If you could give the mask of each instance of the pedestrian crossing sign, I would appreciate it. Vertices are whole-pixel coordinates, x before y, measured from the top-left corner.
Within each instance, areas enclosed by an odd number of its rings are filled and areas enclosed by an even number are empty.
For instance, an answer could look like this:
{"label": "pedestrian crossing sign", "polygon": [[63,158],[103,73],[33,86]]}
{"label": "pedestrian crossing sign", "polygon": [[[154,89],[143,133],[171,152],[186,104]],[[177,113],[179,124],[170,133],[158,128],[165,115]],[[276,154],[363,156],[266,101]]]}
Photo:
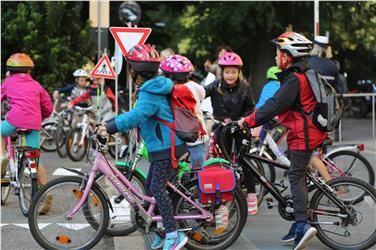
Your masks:
{"label": "pedestrian crossing sign", "polygon": [[113,68],[112,67],[109,59],[107,55],[108,54],[104,54],[97,64],[92,70],[90,73],[90,77],[102,78],[111,79],[115,79],[116,77],[116,73],[115,73]]}

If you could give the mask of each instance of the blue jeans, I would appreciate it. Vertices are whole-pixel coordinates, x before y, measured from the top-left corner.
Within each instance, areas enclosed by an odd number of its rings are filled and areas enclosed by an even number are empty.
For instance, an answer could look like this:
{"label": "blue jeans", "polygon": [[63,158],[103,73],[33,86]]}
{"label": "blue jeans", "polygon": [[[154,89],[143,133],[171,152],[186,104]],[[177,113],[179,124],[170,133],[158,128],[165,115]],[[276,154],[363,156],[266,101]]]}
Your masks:
{"label": "blue jeans", "polygon": [[[26,145],[24,146],[28,146],[34,148],[40,148],[40,131],[36,130],[31,130],[31,132],[27,134],[26,135]],[[1,122],[1,135],[3,138],[11,135],[14,134],[17,129],[18,128],[14,126],[7,121],[5,120]]]}
{"label": "blue jeans", "polygon": [[201,169],[205,160],[206,150],[206,143],[202,143],[194,146],[190,146],[189,145],[188,150],[190,154],[190,159],[192,164],[192,168],[195,169]]}

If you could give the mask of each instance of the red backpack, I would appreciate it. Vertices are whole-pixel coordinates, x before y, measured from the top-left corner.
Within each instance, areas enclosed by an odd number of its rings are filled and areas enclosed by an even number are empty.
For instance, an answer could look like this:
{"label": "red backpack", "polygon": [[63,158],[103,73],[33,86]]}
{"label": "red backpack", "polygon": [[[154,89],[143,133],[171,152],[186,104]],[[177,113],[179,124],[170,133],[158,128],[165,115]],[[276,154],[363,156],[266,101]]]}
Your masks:
{"label": "red backpack", "polygon": [[196,101],[190,89],[186,85],[181,84],[177,85],[174,85],[170,95],[172,112],[174,117],[174,122],[168,122],[157,117],[154,118],[170,128],[171,128],[171,157],[173,161],[173,167],[176,168],[175,146],[175,139],[174,141],[175,133],[181,139],[186,142],[194,142],[201,136],[205,135],[206,133],[200,121],[195,114]]}

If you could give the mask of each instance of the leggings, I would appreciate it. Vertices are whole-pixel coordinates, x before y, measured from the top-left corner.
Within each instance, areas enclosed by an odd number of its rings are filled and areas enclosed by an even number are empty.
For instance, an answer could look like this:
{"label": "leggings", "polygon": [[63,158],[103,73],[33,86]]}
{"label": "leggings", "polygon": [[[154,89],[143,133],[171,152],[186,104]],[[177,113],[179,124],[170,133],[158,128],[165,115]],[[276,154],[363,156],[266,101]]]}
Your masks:
{"label": "leggings", "polygon": [[171,160],[167,158],[167,160],[154,161],[151,164],[146,182],[146,186],[148,190],[155,199],[157,203],[157,207],[162,218],[163,225],[165,229],[166,233],[173,232],[177,230],[177,225],[176,221],[173,216],[173,209],[171,201],[166,191],[166,183],[170,176],[170,172],[172,171]]}

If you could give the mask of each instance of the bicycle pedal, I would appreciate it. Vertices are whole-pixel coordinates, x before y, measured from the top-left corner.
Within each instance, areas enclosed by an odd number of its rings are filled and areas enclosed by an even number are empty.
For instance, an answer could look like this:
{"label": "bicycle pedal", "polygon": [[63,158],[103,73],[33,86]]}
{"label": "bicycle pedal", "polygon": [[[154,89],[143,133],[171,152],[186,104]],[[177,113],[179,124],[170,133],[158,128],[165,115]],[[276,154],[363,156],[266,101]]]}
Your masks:
{"label": "bicycle pedal", "polygon": [[269,197],[270,198],[266,198],[267,205],[268,209],[273,209],[271,208],[276,207],[279,205],[275,203],[274,203],[273,199]]}

